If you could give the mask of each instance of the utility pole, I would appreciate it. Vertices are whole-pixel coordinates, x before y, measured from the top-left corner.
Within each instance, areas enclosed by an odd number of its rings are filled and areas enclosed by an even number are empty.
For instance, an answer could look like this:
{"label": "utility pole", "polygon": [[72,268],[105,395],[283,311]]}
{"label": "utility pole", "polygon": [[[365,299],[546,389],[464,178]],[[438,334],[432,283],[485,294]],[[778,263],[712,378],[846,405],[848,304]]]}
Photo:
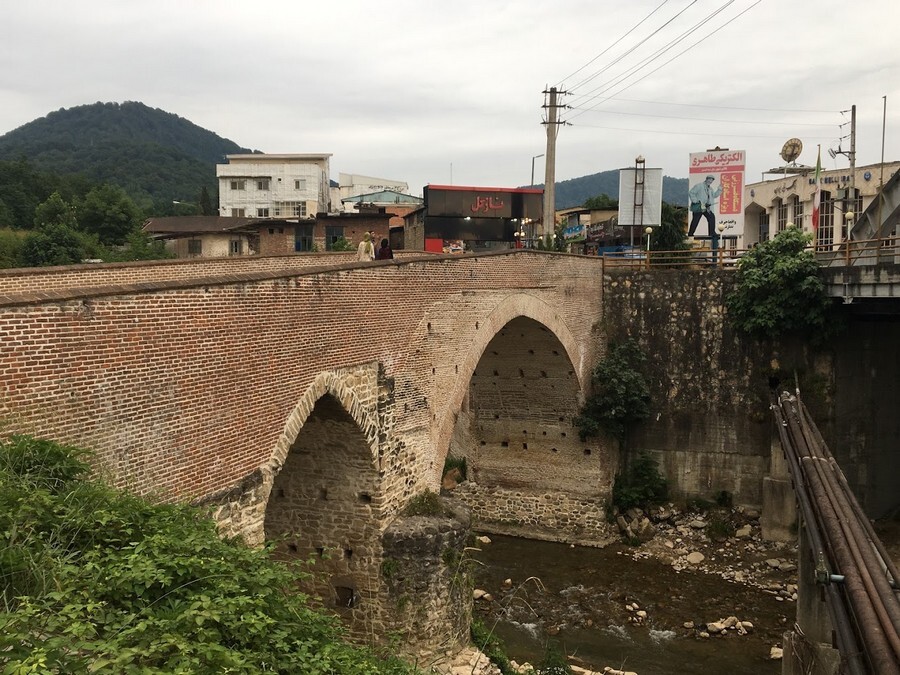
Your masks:
{"label": "utility pole", "polygon": [[542,239],[548,234],[552,235],[555,231],[555,151],[559,125],[565,123],[558,120],[557,109],[564,106],[557,105],[557,96],[567,92],[558,92],[555,86],[543,91],[545,97],[549,94],[549,102],[542,106],[548,110],[547,120],[541,123],[546,124],[547,140],[545,167],[545,173],[542,222],[540,235]]}
{"label": "utility pole", "polygon": [[[860,216],[860,210],[857,206],[856,185],[856,176],[855,172],[856,162],[856,104],[851,105],[851,134],[850,143],[851,143],[849,156],[850,162],[850,186],[851,204],[850,208],[854,214],[852,222],[844,218],[846,227],[846,239],[849,252],[849,243],[851,239],[851,230],[856,221]],[[845,205],[845,215],[847,208]]]}

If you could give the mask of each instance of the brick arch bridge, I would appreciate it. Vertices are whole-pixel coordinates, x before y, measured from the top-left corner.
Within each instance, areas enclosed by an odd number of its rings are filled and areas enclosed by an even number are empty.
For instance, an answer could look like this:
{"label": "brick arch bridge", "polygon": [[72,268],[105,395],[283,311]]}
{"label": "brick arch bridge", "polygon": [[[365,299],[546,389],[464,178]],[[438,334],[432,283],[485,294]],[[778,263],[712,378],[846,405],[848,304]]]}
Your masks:
{"label": "brick arch bridge", "polygon": [[[438,487],[446,453],[466,456],[475,479],[459,493],[486,529],[584,539],[604,537],[603,501],[609,496],[616,459],[612,448],[582,445],[570,423],[601,347],[602,260],[530,251],[476,256],[414,256],[362,265],[333,255],[111,265],[0,272],[0,370],[3,374],[0,422],[2,433],[27,433],[95,449],[99,460],[121,486],[214,504],[222,529],[254,543],[277,537],[282,554],[318,557],[326,575],[321,597],[332,597],[356,633],[377,633],[399,626],[429,646],[447,638],[447,621],[464,631],[465,594],[450,603],[444,586],[453,575],[445,564],[418,581],[416,555],[442,559],[447,548],[465,544],[456,525],[422,533],[401,512],[415,495]],[[414,614],[399,607],[412,588],[428,597]],[[386,569],[407,570],[390,578]]]}

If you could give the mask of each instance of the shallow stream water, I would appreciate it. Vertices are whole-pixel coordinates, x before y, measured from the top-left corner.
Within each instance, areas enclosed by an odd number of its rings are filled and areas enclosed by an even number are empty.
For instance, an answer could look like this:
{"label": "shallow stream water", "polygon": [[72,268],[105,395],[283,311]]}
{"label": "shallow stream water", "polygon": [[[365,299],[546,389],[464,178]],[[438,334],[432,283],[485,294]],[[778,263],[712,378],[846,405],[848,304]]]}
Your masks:
{"label": "shallow stream water", "polygon": [[[730,582],[714,575],[688,570],[679,572],[654,558],[632,559],[633,550],[619,544],[599,549],[491,535],[492,542],[473,552],[477,588],[489,592],[494,600],[476,600],[475,613],[503,642],[510,657],[519,662],[540,663],[549,640],[584,667],[602,672],[604,666],[634,671],[641,675],[753,675],[781,673],[781,662],[769,659],[771,646],[781,646],[781,634],[794,622],[795,604],[780,601],[758,588]],[[730,630],[726,635],[700,638],[701,625],[731,616],[753,623],[754,629],[746,636]],[[649,616],[641,623],[632,623],[636,613],[625,606],[634,602]],[[512,587],[504,588],[504,579],[512,579]],[[698,628],[683,628],[691,620]]]}

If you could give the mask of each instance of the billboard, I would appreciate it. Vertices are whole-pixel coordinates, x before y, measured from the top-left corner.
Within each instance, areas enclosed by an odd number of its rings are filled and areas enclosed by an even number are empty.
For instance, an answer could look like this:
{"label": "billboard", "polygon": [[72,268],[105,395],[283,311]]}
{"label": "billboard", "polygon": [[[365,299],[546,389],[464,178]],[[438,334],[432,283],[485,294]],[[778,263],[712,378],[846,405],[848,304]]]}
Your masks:
{"label": "billboard", "polygon": [[661,168],[625,168],[620,170],[619,183],[619,200],[618,225],[622,227],[629,226],[643,227],[648,226],[659,226],[661,222],[661,214],[663,171]]}
{"label": "billboard", "polygon": [[720,229],[725,237],[742,239],[744,222],[742,202],[746,159],[746,151],[716,150],[690,154],[688,207],[691,212],[687,236],[700,237],[710,237]]}
{"label": "billboard", "polygon": [[425,185],[424,191],[425,220],[425,237],[449,240],[478,241],[514,241],[516,231],[526,231],[526,239],[533,237],[534,223],[540,223],[543,203],[543,193],[542,189],[518,188],[488,188],[464,186]]}

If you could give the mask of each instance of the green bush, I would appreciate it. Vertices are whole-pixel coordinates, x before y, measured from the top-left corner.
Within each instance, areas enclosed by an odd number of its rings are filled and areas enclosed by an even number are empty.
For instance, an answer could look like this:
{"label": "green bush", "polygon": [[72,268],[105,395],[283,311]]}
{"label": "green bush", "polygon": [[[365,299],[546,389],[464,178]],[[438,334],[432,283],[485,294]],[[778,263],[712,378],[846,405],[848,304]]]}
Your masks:
{"label": "green bush", "polygon": [[492,631],[488,629],[480,619],[473,619],[470,630],[471,637],[473,644],[487,656],[493,664],[497,666],[502,675],[517,675],[511,664],[510,660],[500,639],[495,636]]}
{"label": "green bush", "polygon": [[408,516],[437,516],[446,515],[447,512],[438,495],[430,490],[426,490],[412,498],[403,511],[403,515]]}
{"label": "green bush", "polygon": [[543,658],[537,668],[538,675],[572,675],[572,671],[561,648],[555,642],[549,641],[545,647],[545,653]]}
{"label": "green bush", "polygon": [[267,549],[251,549],[234,540],[220,539],[213,521],[197,508],[176,504],[158,505],[116,490],[87,475],[86,454],[25,436],[0,441],[0,660],[0,673],[305,673],[406,674],[414,671],[395,659],[387,660],[343,642],[337,620],[309,607],[305,596],[295,590],[305,571],[272,560]]}
{"label": "green bush", "polygon": [[831,303],[819,274],[819,265],[813,252],[808,247],[812,237],[794,226],[781,231],[773,238],[748,251],[738,263],[735,290],[727,296],[726,303],[730,320],[743,332],[757,337],[774,338],[789,334],[796,334],[807,337],[820,338],[835,325],[829,318]]}
{"label": "green bush", "polygon": [[595,368],[592,374],[592,392],[574,421],[582,441],[602,432],[623,441],[631,426],[649,416],[649,388],[641,370],[646,358],[634,340],[629,340],[623,343],[611,345],[608,354]]}
{"label": "green bush", "polygon": [[458,458],[448,454],[445,460],[442,476],[444,476],[454,468],[459,470],[463,481],[467,480],[467,462],[465,457]]}
{"label": "green bush", "polygon": [[660,474],[656,461],[647,455],[643,454],[633,460],[623,473],[617,475],[613,487],[613,505],[622,510],[633,508],[645,508],[666,501],[668,496],[667,483],[666,479]]}

